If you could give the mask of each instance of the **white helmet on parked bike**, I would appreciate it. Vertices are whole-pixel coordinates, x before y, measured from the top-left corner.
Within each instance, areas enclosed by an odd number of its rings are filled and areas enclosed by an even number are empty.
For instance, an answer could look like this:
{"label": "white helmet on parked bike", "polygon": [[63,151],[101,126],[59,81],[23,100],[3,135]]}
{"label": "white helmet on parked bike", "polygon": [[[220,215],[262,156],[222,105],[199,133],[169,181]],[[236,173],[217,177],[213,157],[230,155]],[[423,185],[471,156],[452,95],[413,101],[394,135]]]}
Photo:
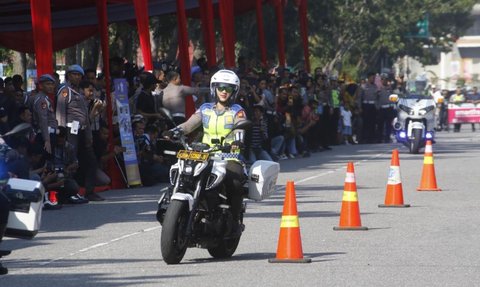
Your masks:
{"label": "white helmet on parked bike", "polygon": [[210,82],[210,88],[211,94],[217,101],[216,89],[220,87],[230,88],[231,94],[228,100],[229,102],[233,102],[235,98],[238,93],[240,85],[240,81],[237,75],[233,71],[222,69],[224,70],[220,70],[213,75]]}

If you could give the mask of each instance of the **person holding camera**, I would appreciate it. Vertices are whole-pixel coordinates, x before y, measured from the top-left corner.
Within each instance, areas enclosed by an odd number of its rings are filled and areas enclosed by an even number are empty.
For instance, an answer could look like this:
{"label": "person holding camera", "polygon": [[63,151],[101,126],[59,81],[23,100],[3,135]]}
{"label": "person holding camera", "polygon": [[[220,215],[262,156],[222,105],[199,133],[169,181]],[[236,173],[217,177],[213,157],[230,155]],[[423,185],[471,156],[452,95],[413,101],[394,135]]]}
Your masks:
{"label": "person holding camera", "polygon": [[104,111],[106,107],[106,103],[98,98],[95,97],[95,87],[93,83],[89,81],[83,80],[85,81],[80,82],[80,88],[84,95],[87,102],[89,120],[91,125],[92,133],[94,135],[99,133],[100,127],[103,122],[103,120],[101,116]]}

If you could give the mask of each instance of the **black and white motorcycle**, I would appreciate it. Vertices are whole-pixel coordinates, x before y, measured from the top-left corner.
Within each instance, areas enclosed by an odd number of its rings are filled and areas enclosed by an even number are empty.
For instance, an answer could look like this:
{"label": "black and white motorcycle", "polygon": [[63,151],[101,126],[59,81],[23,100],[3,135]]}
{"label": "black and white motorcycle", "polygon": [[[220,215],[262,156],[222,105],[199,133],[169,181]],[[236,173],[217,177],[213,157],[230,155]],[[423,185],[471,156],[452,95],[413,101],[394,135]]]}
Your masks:
{"label": "black and white motorcycle", "polygon": [[419,150],[425,146],[427,140],[434,142],[435,130],[435,116],[436,104],[432,96],[425,95],[424,88],[426,86],[426,82],[422,81],[415,81],[412,85],[416,85],[416,90],[409,92],[405,95],[399,96],[396,94],[390,95],[390,101],[395,102],[397,106],[397,116],[393,122],[393,127],[395,131],[395,135],[398,142],[402,143],[409,148],[410,153],[415,154],[419,153]]}
{"label": "black and white motorcycle", "polygon": [[[234,224],[224,184],[226,173],[227,158],[235,157],[239,154],[230,153],[230,146],[220,141],[213,142],[211,146],[201,143],[188,144],[184,135],[180,134],[178,137],[185,149],[177,152],[178,161],[170,168],[170,176],[171,186],[161,197],[158,203],[157,219],[162,226],[161,239],[161,250],[164,261],[168,264],[178,264],[183,258],[187,248],[192,247],[206,248],[211,256],[215,258],[228,258],[234,254],[241,238],[241,232],[234,232]],[[257,161],[250,168],[242,191],[246,197],[255,200],[262,200],[274,192],[279,170],[278,163],[266,161]],[[233,129],[246,129],[252,123],[246,120],[236,125]],[[243,232],[243,215],[246,210],[246,205],[244,201],[240,219]]]}

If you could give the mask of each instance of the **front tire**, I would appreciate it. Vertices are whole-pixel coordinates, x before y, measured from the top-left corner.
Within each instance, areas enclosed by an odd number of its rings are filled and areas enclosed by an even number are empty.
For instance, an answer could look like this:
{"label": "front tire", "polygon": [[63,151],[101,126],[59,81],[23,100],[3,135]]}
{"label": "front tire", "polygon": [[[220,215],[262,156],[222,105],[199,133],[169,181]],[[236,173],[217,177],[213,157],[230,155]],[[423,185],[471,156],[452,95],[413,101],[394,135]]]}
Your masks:
{"label": "front tire", "polygon": [[414,129],[413,132],[413,139],[410,143],[410,153],[414,154],[418,154],[421,146],[422,136],[422,130],[420,129]]}
{"label": "front tire", "polygon": [[167,264],[178,264],[182,260],[187,248],[188,243],[186,236],[186,229],[188,221],[188,206],[186,202],[175,200],[173,200],[168,207],[163,223],[161,235],[161,251],[163,259]]}
{"label": "front tire", "polygon": [[208,248],[208,251],[211,256],[219,259],[230,258],[235,252],[240,240],[240,235],[239,237],[230,239],[225,239],[219,243],[220,244],[215,247],[211,248]]}

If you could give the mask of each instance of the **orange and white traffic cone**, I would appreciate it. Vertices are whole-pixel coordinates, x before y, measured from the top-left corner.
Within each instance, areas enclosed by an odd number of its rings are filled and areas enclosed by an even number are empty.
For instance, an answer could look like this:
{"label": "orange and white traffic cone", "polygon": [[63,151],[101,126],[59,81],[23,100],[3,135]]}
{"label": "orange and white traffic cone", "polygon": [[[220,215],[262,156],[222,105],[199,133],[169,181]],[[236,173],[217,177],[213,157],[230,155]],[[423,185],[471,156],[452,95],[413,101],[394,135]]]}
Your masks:
{"label": "orange and white traffic cone", "polygon": [[421,180],[420,187],[417,188],[417,191],[441,191],[441,189],[437,187],[434,164],[432,143],[429,139],[426,144],[424,158],[424,162]]}
{"label": "orange and white traffic cone", "polygon": [[410,207],[410,204],[404,204],[403,195],[403,191],[401,179],[399,158],[399,154],[398,149],[394,149],[392,152],[391,164],[388,178],[386,191],[385,200],[384,204],[377,205],[380,207]]}
{"label": "orange and white traffic cone", "polygon": [[347,171],[344,186],[344,190],[341,210],[339,226],[332,229],[337,230],[368,230],[368,227],[362,227],[361,224],[360,214],[358,201],[356,184],[354,170],[354,166],[352,162],[349,162],[347,166]]}
{"label": "orange and white traffic cone", "polygon": [[286,187],[286,192],[283,209],[276,258],[269,259],[268,262],[273,263],[311,263],[311,258],[304,258],[302,248],[300,231],[297,208],[295,190],[293,181],[288,181]]}

